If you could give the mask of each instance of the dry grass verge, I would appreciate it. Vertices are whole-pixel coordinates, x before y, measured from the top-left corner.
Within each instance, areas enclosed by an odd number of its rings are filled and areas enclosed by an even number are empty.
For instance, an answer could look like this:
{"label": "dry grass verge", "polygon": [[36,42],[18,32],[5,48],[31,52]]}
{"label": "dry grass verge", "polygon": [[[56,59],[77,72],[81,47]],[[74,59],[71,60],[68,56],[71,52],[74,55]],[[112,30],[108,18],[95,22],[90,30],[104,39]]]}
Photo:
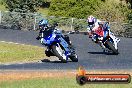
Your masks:
{"label": "dry grass verge", "polygon": [[[60,78],[64,77],[68,78],[75,77],[78,72],[79,71],[72,71],[66,70],[68,71],[64,70],[66,71],[58,71],[54,70],[56,71],[1,71],[0,74],[0,81],[6,81],[21,80],[27,79],[38,78]],[[98,71],[94,70],[92,71],[88,71],[85,73],[90,74],[128,74],[132,75],[132,71],[123,70],[115,71],[109,70],[111,71]]]}

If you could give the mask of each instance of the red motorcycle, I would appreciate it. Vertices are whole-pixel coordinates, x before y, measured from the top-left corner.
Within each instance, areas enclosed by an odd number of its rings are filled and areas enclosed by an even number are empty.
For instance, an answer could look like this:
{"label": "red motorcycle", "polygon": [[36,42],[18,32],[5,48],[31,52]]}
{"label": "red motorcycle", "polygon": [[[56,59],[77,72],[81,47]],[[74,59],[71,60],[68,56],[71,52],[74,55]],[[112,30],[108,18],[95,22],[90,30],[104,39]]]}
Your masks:
{"label": "red motorcycle", "polygon": [[100,43],[102,47],[103,46],[105,48],[106,48],[110,51],[114,53],[112,54],[117,54],[115,55],[119,54],[117,44],[117,43],[121,40],[117,38],[113,35],[114,34],[109,31],[107,26],[109,25],[101,24],[96,30],[91,32],[92,34],[91,39],[92,37],[92,41],[94,41],[96,43]]}

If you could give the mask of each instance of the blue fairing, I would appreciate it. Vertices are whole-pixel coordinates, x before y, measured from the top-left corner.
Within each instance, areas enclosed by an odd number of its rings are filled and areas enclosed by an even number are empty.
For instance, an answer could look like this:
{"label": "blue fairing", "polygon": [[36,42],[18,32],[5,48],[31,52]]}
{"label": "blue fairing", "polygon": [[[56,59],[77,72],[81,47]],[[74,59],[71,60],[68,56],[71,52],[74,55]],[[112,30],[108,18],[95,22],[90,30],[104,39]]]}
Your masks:
{"label": "blue fairing", "polygon": [[105,39],[108,35],[108,31],[104,31],[104,37]]}
{"label": "blue fairing", "polygon": [[44,38],[46,46],[50,46],[55,43],[52,42],[54,42],[59,43],[62,47],[63,45],[64,51],[65,49],[65,54],[66,56],[70,55],[70,51],[69,46],[68,44],[62,36],[62,34],[57,34],[53,32],[49,33],[50,34],[46,33],[45,34],[46,36]]}
{"label": "blue fairing", "polygon": [[45,37],[44,39],[46,40],[45,43],[49,45],[50,45],[55,41],[56,41],[55,37],[57,36],[54,34],[50,34],[50,35]]}
{"label": "blue fairing", "polygon": [[61,37],[59,38],[60,42],[60,43],[64,48],[67,52],[71,52],[70,51],[68,47],[69,46],[67,42]]}

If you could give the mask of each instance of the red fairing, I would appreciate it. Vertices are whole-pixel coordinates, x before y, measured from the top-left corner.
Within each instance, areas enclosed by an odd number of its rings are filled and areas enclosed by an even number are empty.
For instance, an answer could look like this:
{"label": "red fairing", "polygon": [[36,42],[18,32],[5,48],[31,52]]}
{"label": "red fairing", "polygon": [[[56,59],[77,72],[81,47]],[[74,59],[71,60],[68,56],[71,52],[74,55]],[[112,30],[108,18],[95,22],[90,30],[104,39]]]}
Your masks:
{"label": "red fairing", "polygon": [[95,33],[102,37],[104,36],[104,32],[102,28],[100,27],[98,27],[96,31],[95,29]]}

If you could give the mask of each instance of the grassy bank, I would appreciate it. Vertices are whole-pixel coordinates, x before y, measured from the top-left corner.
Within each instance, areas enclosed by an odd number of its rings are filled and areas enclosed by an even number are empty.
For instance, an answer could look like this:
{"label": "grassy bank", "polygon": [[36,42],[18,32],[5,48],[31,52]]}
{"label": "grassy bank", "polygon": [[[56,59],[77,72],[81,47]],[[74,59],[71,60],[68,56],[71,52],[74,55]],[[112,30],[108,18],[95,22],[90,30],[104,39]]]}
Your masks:
{"label": "grassy bank", "polygon": [[131,88],[132,86],[131,82],[130,84],[86,84],[82,86],[78,85],[76,82],[75,77],[67,78],[68,77],[64,77],[62,78],[39,78],[31,79],[15,81],[9,81],[1,82],[0,84],[0,88]]}
{"label": "grassy bank", "polygon": [[40,60],[44,58],[45,56],[44,52],[44,48],[35,46],[27,45],[14,44],[10,43],[6,43],[0,42],[0,63],[11,62],[25,62],[29,61]]}
{"label": "grassy bank", "polygon": [[[65,71],[56,71],[58,70],[53,71],[47,70],[49,71],[37,71],[39,72],[35,71],[4,71],[0,72],[0,88],[130,88],[132,87],[132,83],[126,84],[86,84],[82,86],[78,85],[76,81],[76,77],[77,71],[73,71],[69,70]],[[99,71],[93,70],[91,71],[86,71],[90,74],[107,74],[105,73],[110,74],[123,73],[125,71],[125,72],[130,74],[131,76],[131,71],[119,70],[120,71]]]}

